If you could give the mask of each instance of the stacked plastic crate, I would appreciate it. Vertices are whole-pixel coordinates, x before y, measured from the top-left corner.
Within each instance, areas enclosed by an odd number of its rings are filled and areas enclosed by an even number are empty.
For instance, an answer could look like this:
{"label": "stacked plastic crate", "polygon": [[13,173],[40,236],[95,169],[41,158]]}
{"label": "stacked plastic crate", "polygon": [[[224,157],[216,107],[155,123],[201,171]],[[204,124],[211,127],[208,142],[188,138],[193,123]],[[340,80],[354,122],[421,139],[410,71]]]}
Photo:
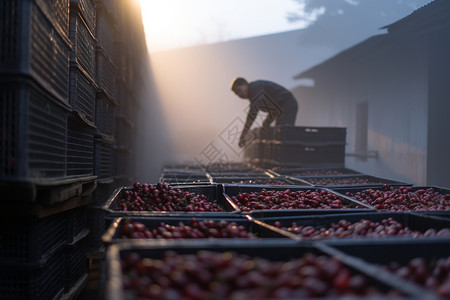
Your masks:
{"label": "stacked plastic crate", "polygon": [[88,59],[92,49],[92,42],[83,31],[81,18],[75,19],[69,14],[70,6],[68,0],[36,1],[19,1],[8,0],[0,2],[0,30],[2,37],[0,44],[0,128],[1,132],[0,187],[4,222],[0,236],[0,267],[3,271],[0,277],[0,294],[7,299],[52,299],[64,294],[73,294],[87,281],[86,248],[81,245],[88,233],[85,209],[92,199],[92,193],[96,186],[96,178],[93,173],[93,148],[94,120],[92,102],[92,64]]}
{"label": "stacked plastic crate", "polygon": [[255,165],[263,167],[273,167],[277,166],[284,167],[344,167],[345,163],[346,128],[332,127],[313,127],[291,126],[276,126],[269,129],[265,132],[258,128],[252,131],[254,137],[244,152],[245,160]]}

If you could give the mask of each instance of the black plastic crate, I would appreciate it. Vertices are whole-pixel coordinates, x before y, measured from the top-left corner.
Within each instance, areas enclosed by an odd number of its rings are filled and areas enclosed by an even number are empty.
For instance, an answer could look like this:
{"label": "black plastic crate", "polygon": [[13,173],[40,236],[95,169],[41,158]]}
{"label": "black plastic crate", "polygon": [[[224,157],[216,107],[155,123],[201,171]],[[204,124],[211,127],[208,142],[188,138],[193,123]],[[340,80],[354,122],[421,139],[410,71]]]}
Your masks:
{"label": "black plastic crate", "polygon": [[268,170],[275,175],[280,176],[301,177],[326,176],[361,175],[366,175],[352,169],[344,168],[273,168],[275,169]]}
{"label": "black plastic crate", "polygon": [[[120,147],[126,148],[128,147],[129,148],[133,146],[135,131],[135,127],[133,123],[129,120],[121,116],[116,116],[115,125],[115,134],[116,144]],[[120,107],[117,109],[121,109]]]}
{"label": "black plastic crate", "polygon": [[[31,27],[28,55],[30,60],[30,64],[27,68],[19,71],[32,75],[35,78],[44,86],[53,92],[57,93],[65,102],[68,97],[69,73],[69,55],[71,48],[67,33],[61,34],[59,30],[55,30],[54,24],[49,20],[43,10],[37,5],[32,5],[30,20],[30,29]],[[62,14],[66,14],[68,25],[68,1],[59,0],[49,2],[40,1],[41,4],[45,3],[60,4],[64,5],[63,1],[67,6]],[[19,1],[25,5],[33,4],[37,1]],[[24,60],[19,59],[19,64]],[[56,11],[61,11],[59,7]],[[48,9],[53,11],[52,7]]]}
{"label": "black plastic crate", "polygon": [[66,215],[67,235],[67,243],[70,244],[74,243],[79,237],[81,235],[88,229],[88,206],[82,206],[77,208],[69,210],[63,213]]}
{"label": "black plastic crate", "polygon": [[269,141],[270,152],[267,156],[267,160],[275,166],[312,167],[319,167],[342,168],[345,164],[345,143],[337,143],[309,144],[302,142],[292,141]]}
{"label": "black plastic crate", "polygon": [[322,143],[336,142],[345,144],[346,140],[346,127],[313,127],[291,126],[285,126],[278,126],[274,127],[273,139],[280,141],[297,141],[301,142]]}
{"label": "black plastic crate", "polygon": [[329,176],[297,177],[315,186],[320,186],[329,188],[349,186],[354,187],[379,187],[384,185],[397,186],[409,186],[413,184],[388,179],[374,176],[366,175],[351,175],[347,176],[343,175],[344,176]]}
{"label": "black plastic crate", "polygon": [[426,289],[426,288],[401,278],[386,270],[385,267],[390,263],[395,262],[401,265],[405,265],[411,260],[418,257],[424,258],[430,265],[434,264],[438,258],[449,258],[450,248],[450,239],[432,239],[424,240],[406,239],[400,240],[384,239],[382,240],[336,240],[324,242],[318,247],[331,254],[348,256],[359,261],[368,272],[399,281],[409,290],[415,290],[417,294],[422,294],[422,299],[444,299],[436,297],[435,291]]}
{"label": "black plastic crate", "polygon": [[75,9],[72,9],[70,15],[70,32],[69,37],[72,43],[71,61],[80,65],[87,73],[91,77],[95,76],[95,50],[96,40],[94,35],[92,29],[90,29],[88,24],[83,17],[79,14],[79,10]]}
{"label": "black plastic crate", "polygon": [[[99,92],[96,96],[95,103],[95,124],[97,128],[97,132],[101,134],[111,136],[115,134],[115,111],[116,113],[118,103],[103,92]],[[117,124],[118,127],[123,124]]]}
{"label": "black plastic crate", "polygon": [[202,185],[178,185],[172,186],[176,189],[180,189],[187,192],[198,194],[202,194],[206,196],[208,201],[212,201],[216,200],[219,205],[223,208],[224,212],[201,212],[179,211],[174,212],[166,211],[161,212],[155,211],[123,211],[117,210],[117,208],[123,196],[122,196],[125,190],[131,190],[133,187],[120,187],[115,190],[104,206],[108,218],[125,217],[164,216],[205,217],[232,217],[240,212],[236,205],[228,200],[223,193],[223,187],[220,185],[208,184],[210,185]]}
{"label": "black plastic crate", "polygon": [[107,227],[109,226],[109,222],[105,219],[106,213],[102,206],[89,206],[87,213],[87,226],[89,230],[89,234],[86,241],[88,251],[99,253],[104,251],[104,245],[102,241],[102,236],[105,232]]}
{"label": "black plastic crate", "polygon": [[79,235],[72,243],[65,246],[64,251],[64,292],[68,294],[81,278],[87,275],[88,271],[87,248],[87,237],[89,233],[87,229]]}
{"label": "black plastic crate", "polygon": [[115,82],[116,78],[117,68],[111,58],[106,54],[104,50],[97,48],[96,53],[96,82],[99,88],[103,93],[107,95],[106,97],[113,99],[117,99],[117,91]]}
{"label": "black plastic crate", "polygon": [[95,126],[91,123],[83,118],[83,116],[79,114],[74,113],[68,118],[67,139],[67,153],[66,158],[67,170],[66,172],[68,176],[77,175],[93,175],[94,171],[94,138]]}
{"label": "black plastic crate", "polygon": [[280,185],[311,186],[312,185],[300,179],[288,179],[284,177],[261,177],[257,176],[255,177],[214,177],[213,180],[214,183],[218,183],[226,185],[235,185],[233,184],[242,185],[258,185],[256,186],[265,185],[269,185],[273,186]]}
{"label": "black plastic crate", "polygon": [[[169,218],[163,217],[154,217],[150,218],[146,217],[133,217],[129,218],[134,222],[138,222],[145,225],[147,229],[151,230],[155,229],[162,223],[173,226],[177,226],[181,222],[187,226],[191,226],[191,220],[195,218],[198,222],[212,220],[216,222],[222,221],[233,222],[238,226],[243,225],[248,232],[253,234],[258,238],[264,239],[271,238],[290,238],[290,235],[278,232],[266,227],[262,226],[243,216],[240,217],[230,218],[213,218],[197,217],[193,218],[187,217],[173,217]],[[106,246],[113,244],[129,241],[131,239],[121,237],[121,230],[128,218],[120,217],[113,221],[103,236],[102,239]],[[208,241],[215,238],[207,238]],[[148,240],[157,240],[155,239],[145,239]],[[243,240],[247,239],[238,239]]]}
{"label": "black plastic crate", "polygon": [[113,153],[113,144],[114,140],[108,136],[100,135],[96,135],[94,141],[94,175],[98,175],[98,179],[108,179],[112,177]]}
{"label": "black plastic crate", "polygon": [[165,183],[174,185],[175,184],[207,184],[211,183],[211,179],[203,172],[199,171],[192,171],[188,172],[182,171],[163,171],[160,176],[159,181]]}
{"label": "black plastic crate", "polygon": [[15,219],[7,218],[2,218],[1,222],[0,241],[0,265],[5,266],[9,265],[16,266],[22,265],[27,266],[32,266],[39,265],[43,258],[47,256],[51,253],[65,245],[67,241],[67,221],[65,213],[61,213],[43,218],[24,218],[16,217]]}
{"label": "black plastic crate", "polygon": [[204,168],[206,172],[218,173],[225,172],[229,172],[246,173],[255,171],[258,169],[253,166],[243,162],[237,162],[227,161],[225,162],[220,162],[212,163],[208,165]]}
{"label": "black plastic crate", "polygon": [[[351,198],[357,193],[365,192],[367,190],[368,192],[375,191],[385,191],[386,187],[335,187],[331,189],[339,194],[346,195]],[[415,192],[419,190],[426,190],[432,188],[436,193],[445,197],[445,195],[450,195],[450,189],[440,187],[432,186],[403,186]],[[444,215],[450,216],[450,206],[446,206],[444,210],[405,210],[407,211],[424,214],[437,213],[441,216],[446,216]],[[397,189],[401,188],[401,186],[395,186],[395,185],[391,188]],[[382,211],[388,211],[388,209],[382,209]],[[372,206],[372,207],[376,208],[376,205]]]}
{"label": "black plastic crate", "polygon": [[95,32],[96,22],[96,15],[95,0],[70,0],[70,5],[71,13],[74,12],[78,13],[83,20],[87,25],[89,29],[93,32]]}
{"label": "black plastic crate", "polygon": [[[113,169],[114,179],[117,181],[118,185],[127,185],[132,184],[133,179],[130,175],[135,173],[136,155],[130,147],[125,147],[113,146]],[[121,183],[118,181],[121,179],[125,182]]]}
{"label": "black plastic crate", "polygon": [[268,179],[273,177],[269,174],[270,173],[259,171],[253,171],[251,172],[210,172],[209,171],[208,176],[214,180],[214,178],[236,178],[243,177],[241,178],[248,177],[257,177],[264,178],[262,177],[268,178]]}
{"label": "black plastic crate", "polygon": [[92,77],[81,68],[76,63],[72,63],[70,70],[70,92],[69,101],[72,108],[77,111],[81,113],[86,120],[90,123],[95,123],[95,111],[96,93],[97,87]]}
{"label": "black plastic crate", "polygon": [[1,141],[1,180],[20,181],[31,181],[36,178],[52,178],[65,176],[65,166],[66,146],[65,139],[67,127],[68,108],[62,105],[46,91],[40,88],[29,80],[12,79],[0,81],[0,87],[2,98],[0,109],[1,120],[0,125],[1,131],[7,133]]}
{"label": "black plastic crate", "polygon": [[[121,268],[121,261],[131,254],[137,254],[141,258],[160,259],[168,250],[180,255],[194,255],[199,251],[209,251],[219,253],[231,252],[240,255],[244,255],[252,259],[262,258],[272,262],[287,262],[291,260],[298,259],[311,254],[317,257],[330,258],[331,256],[310,244],[300,244],[285,240],[276,242],[272,241],[262,242],[258,241],[245,243],[238,243],[231,241],[224,243],[213,244],[205,242],[167,243],[161,244],[138,242],[124,243],[112,245],[107,252],[106,265],[108,271],[106,287],[106,299],[110,300],[123,299],[124,295],[123,282],[123,274]],[[423,294],[416,294],[417,290],[411,291],[404,288],[401,281],[391,277],[385,277],[366,273],[364,269],[360,267],[357,261],[352,261],[343,256],[344,262],[339,255],[334,255],[333,257],[341,262],[343,266],[353,275],[361,275],[367,278],[368,284],[385,293],[394,290],[404,294],[404,297],[399,297],[396,299],[421,299],[417,296]],[[317,299],[336,299],[336,297],[326,297],[314,298]],[[362,299],[365,297],[352,297],[352,299]],[[381,299],[385,297],[376,297],[370,299]],[[309,297],[303,299],[314,299]]]}
{"label": "black plastic crate", "polygon": [[[253,210],[249,212],[243,212],[250,215],[255,218],[276,217],[298,215],[315,215],[324,214],[347,213],[357,213],[374,211],[374,208],[343,195],[338,195],[338,199],[343,203],[341,204],[347,206],[350,208],[332,209],[320,209],[316,208],[306,209],[269,209]],[[323,190],[333,193],[332,191],[324,188],[306,187],[301,187],[297,186],[293,187],[269,186],[257,186],[235,185],[224,185],[224,193],[231,203],[232,201],[231,196],[236,196],[240,193],[262,192],[260,191],[264,189],[268,191],[283,191],[288,189],[292,191],[305,191],[312,190],[310,191],[318,190],[319,192]]]}
{"label": "black plastic crate", "polygon": [[[116,99],[119,105],[117,111],[117,118],[121,118],[125,122],[129,122],[133,117],[133,111],[136,107],[133,104],[132,99],[130,99],[130,95],[132,94],[132,90],[129,83],[122,80],[116,80],[116,85],[117,99]],[[125,70],[118,68],[118,75],[123,74]]]}
{"label": "black plastic crate", "polygon": [[3,299],[32,300],[36,300],[59,299],[64,291],[64,256],[63,247],[60,247],[57,251],[46,257],[42,258],[38,265],[32,266],[24,266],[20,265],[12,266],[11,265],[5,266],[0,264],[1,271],[0,274],[0,294]]}
{"label": "black plastic crate", "polygon": [[[407,227],[412,230],[424,233],[429,229],[434,229],[437,231],[444,228],[450,228],[450,220],[439,218],[420,215],[416,215],[408,213],[393,213],[370,212],[366,213],[318,215],[310,216],[269,217],[263,218],[256,220],[262,222],[260,224],[274,230],[274,223],[279,222],[284,227],[290,227],[294,222],[299,226],[311,226],[317,229],[330,226],[332,224],[337,224],[340,220],[345,220],[351,223],[355,223],[364,220],[368,220],[374,222],[379,222],[383,220],[391,218],[399,223],[404,227]],[[293,233],[298,240],[330,240],[327,238],[304,238]],[[400,239],[413,237],[399,236],[387,236],[382,238]],[[346,237],[341,236],[332,238],[333,239],[343,239],[341,238],[353,239],[354,237]],[[356,237],[354,239],[365,239],[365,237]],[[442,237],[443,238],[448,239],[450,236]],[[423,239],[427,237],[419,237]]]}
{"label": "black plastic crate", "polygon": [[40,1],[26,1],[6,0],[0,2],[0,29],[2,33],[2,39],[0,43],[0,72],[10,75],[19,73],[33,76],[44,86],[59,94],[63,98],[67,98],[68,76],[68,58],[70,47],[68,39],[68,28],[69,6],[68,1],[64,0]]}

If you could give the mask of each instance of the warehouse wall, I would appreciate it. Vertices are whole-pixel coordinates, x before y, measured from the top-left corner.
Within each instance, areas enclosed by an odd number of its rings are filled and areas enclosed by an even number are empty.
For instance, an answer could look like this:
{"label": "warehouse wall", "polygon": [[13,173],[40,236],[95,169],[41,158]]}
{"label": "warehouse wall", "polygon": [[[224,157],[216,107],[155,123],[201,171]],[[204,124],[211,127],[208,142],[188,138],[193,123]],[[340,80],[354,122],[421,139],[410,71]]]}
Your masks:
{"label": "warehouse wall", "polygon": [[[365,56],[351,55],[354,59],[327,69],[314,78],[315,84],[314,88],[301,88],[294,91],[300,103],[299,126],[347,126],[346,166],[368,174],[418,184],[426,184],[427,116],[427,53],[426,44],[419,39],[378,44],[378,48],[366,52]],[[357,105],[367,102],[367,153],[361,153],[357,146],[361,141],[357,140],[358,127],[365,125],[357,122]]]}

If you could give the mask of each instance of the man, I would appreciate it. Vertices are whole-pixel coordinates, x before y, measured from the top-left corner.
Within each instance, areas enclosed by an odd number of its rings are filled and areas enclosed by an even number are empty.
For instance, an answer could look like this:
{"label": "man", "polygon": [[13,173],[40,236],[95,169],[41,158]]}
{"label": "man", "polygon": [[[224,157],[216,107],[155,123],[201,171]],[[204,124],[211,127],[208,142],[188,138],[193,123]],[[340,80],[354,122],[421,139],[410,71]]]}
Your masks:
{"label": "man", "polygon": [[233,80],[231,84],[231,90],[240,98],[250,100],[250,108],[239,141],[239,147],[245,146],[245,139],[259,111],[267,112],[267,116],[262,125],[263,129],[268,129],[274,120],[277,126],[282,125],[295,125],[295,121],[298,109],[298,104],[292,93],[285,88],[271,81],[261,80],[254,81],[249,83],[246,79],[239,77]]}

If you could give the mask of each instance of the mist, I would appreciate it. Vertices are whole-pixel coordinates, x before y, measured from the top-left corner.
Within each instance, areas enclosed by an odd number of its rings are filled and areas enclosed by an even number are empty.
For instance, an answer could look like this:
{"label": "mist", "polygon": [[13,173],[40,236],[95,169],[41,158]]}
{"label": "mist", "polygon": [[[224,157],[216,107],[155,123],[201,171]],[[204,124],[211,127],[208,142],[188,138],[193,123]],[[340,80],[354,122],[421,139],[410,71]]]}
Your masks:
{"label": "mist", "polygon": [[[162,150],[158,161],[194,162],[206,164],[219,160],[241,161],[243,157],[242,149],[237,146],[237,139],[246,117],[249,101],[238,98],[230,89],[230,83],[233,78],[240,76],[250,81],[262,79],[274,81],[290,89],[296,88],[301,82],[294,79],[295,75],[323,61],[345,49],[375,34],[385,33],[380,28],[406,16],[415,9],[431,1],[413,1],[408,2],[384,0],[385,1],[359,1],[357,6],[354,1],[339,1],[331,3],[327,1],[309,1],[306,8],[313,9],[321,6],[325,7],[325,12],[308,28],[283,33],[160,52],[150,53],[151,73],[155,86],[152,90],[158,100],[157,108],[152,108],[151,131],[156,133],[151,139],[158,144],[148,143],[153,147]],[[297,126],[308,126],[303,119],[297,118]],[[262,114],[252,127],[257,127]],[[413,2],[417,5],[412,7]]]}

